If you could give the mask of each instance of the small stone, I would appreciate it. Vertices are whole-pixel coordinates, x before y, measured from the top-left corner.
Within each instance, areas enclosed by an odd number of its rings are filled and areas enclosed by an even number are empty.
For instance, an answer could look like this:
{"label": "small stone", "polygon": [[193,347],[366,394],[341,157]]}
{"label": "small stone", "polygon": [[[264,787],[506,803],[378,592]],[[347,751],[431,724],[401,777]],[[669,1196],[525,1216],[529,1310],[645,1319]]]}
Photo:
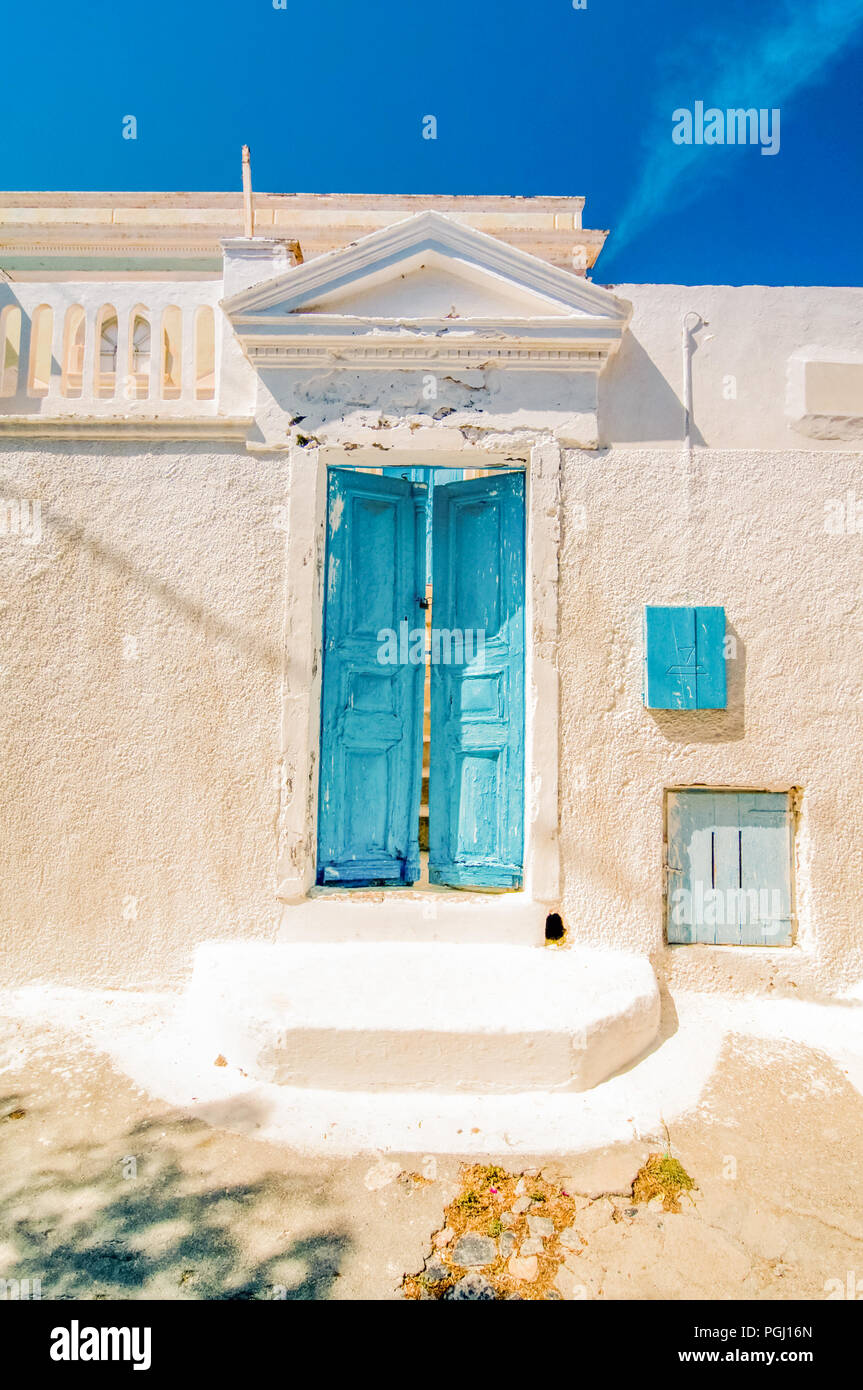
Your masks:
{"label": "small stone", "polygon": [[513,1205],[512,1211],[515,1215],[520,1216],[527,1212],[533,1204],[531,1198],[527,1196],[520,1196]]}
{"label": "small stone", "polygon": [[580,1251],[585,1243],[574,1225],[562,1231],[560,1237],[560,1243],[566,1250]]}
{"label": "small stone", "polygon": [[493,1263],[497,1256],[497,1248],[494,1239],[473,1233],[467,1233],[459,1238],[453,1249],[452,1256],[453,1262],[462,1267],[474,1267],[483,1266]]}
{"label": "small stone", "polygon": [[522,1170],[523,1177],[528,1178],[537,1178],[540,1173],[540,1168],[530,1168]]}
{"label": "small stone", "polygon": [[517,1197],[525,1196],[527,1189],[525,1180],[522,1176],[518,1182],[515,1189],[515,1193]]}
{"label": "small stone", "polygon": [[453,1239],[455,1234],[454,1230],[449,1227],[445,1227],[434,1235],[433,1240],[433,1245],[435,1249],[442,1249],[449,1245]]}
{"label": "small stone", "polygon": [[516,1252],[518,1244],[515,1234],[510,1230],[505,1230],[499,1238],[499,1248],[501,1256],[506,1258]]}
{"label": "small stone", "polygon": [[541,1238],[552,1238],[554,1234],[554,1224],[552,1220],[545,1217],[531,1215],[527,1217],[527,1222],[531,1236]]}
{"label": "small stone", "polygon": [[507,1269],[511,1277],[528,1282],[534,1282],[538,1275],[538,1262],[535,1255],[527,1257],[512,1256],[508,1262]]}
{"label": "small stone", "polygon": [[463,1277],[444,1294],[444,1301],[462,1301],[466,1300],[479,1301],[495,1300],[496,1295],[493,1287],[485,1277],[476,1273],[471,1273]]}
{"label": "small stone", "polygon": [[537,1237],[532,1237],[522,1242],[519,1253],[523,1256],[534,1256],[544,1253],[544,1243],[542,1239]]}
{"label": "small stone", "polygon": [[548,1291],[545,1296],[546,1300],[551,1301],[558,1301],[562,1299],[562,1294],[556,1289],[552,1287]]}
{"label": "small stone", "polygon": [[436,1259],[425,1262],[425,1273],[429,1281],[436,1283],[449,1278],[451,1271],[440,1261]]}
{"label": "small stone", "polygon": [[502,1225],[507,1228],[513,1228],[519,1223],[519,1217],[512,1211],[507,1211],[502,1214],[500,1218]]}

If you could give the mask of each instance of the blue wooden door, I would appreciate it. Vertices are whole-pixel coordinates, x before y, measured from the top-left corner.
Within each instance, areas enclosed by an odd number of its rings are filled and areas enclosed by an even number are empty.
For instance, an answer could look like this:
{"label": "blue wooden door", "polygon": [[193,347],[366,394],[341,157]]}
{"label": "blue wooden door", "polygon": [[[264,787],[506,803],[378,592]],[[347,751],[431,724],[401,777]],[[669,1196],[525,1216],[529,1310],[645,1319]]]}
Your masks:
{"label": "blue wooden door", "polygon": [[429,791],[430,881],[462,887],[512,888],[521,886],[523,871],[524,765],[524,596],[525,590],[524,475],[510,472],[435,487],[432,624],[430,784]]}
{"label": "blue wooden door", "polygon": [[318,845],[318,883],[413,883],[419,875],[418,823],[420,802],[424,664],[411,635],[425,629],[420,603],[425,591],[426,486],[399,478],[334,469],[329,471]]}
{"label": "blue wooden door", "polygon": [[792,940],[791,870],[793,849],[792,811],[787,793],[715,791],[700,788],[669,792],[667,803],[668,942],[674,944],[790,945]]}
{"label": "blue wooden door", "polygon": [[382,472],[386,475],[397,475],[410,481],[425,482],[427,486],[426,564],[428,579],[432,574],[433,497],[435,488],[463,477],[464,469],[450,469],[433,466],[402,467],[396,466],[384,466]]}

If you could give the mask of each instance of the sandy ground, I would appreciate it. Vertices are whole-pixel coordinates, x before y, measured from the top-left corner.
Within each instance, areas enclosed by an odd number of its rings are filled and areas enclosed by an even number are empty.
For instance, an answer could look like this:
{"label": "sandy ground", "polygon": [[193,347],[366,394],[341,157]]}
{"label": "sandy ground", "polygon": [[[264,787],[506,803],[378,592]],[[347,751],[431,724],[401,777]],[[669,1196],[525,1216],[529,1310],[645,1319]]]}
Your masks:
{"label": "sandy ground", "polygon": [[[186,1107],[167,1104],[135,1083],[83,1032],[36,1017],[0,1016],[0,1278],[40,1279],[43,1299],[230,1298],[397,1299],[403,1275],[420,1271],[446,1206],[458,1192],[459,1157],[415,1152],[353,1155],[303,1152],[202,1118]],[[593,1200],[583,1221],[587,1248],[562,1269],[558,1287],[569,1298],[823,1298],[859,1279],[863,1297],[863,1202],[860,1185],[863,1101],[841,1060],[797,1042],[730,1033],[696,1102],[669,1124],[672,1149],[697,1184],[693,1202],[676,1215],[608,1199],[602,1194],[625,1194],[646,1154],[665,1145],[662,1132],[572,1155],[487,1153],[513,1172],[536,1166]]]}

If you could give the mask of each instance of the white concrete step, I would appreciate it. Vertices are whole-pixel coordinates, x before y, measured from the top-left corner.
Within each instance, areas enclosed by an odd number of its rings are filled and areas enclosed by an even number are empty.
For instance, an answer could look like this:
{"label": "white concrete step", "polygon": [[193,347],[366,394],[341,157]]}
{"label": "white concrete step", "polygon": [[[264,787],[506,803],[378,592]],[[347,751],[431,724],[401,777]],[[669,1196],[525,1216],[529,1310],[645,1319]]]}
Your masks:
{"label": "white concrete step", "polygon": [[286,1086],[339,1091],[519,1092],[589,1089],[641,1055],[657,1036],[660,1008],[656,979],[647,960],[626,954],[579,948],[388,943],[350,943],[208,944],[199,948],[183,1009],[188,1030],[209,1058],[221,1057],[249,1077]]}
{"label": "white concrete step", "polygon": [[465,891],[423,883],[408,887],[366,888],[317,888],[308,896],[284,906],[279,932],[279,942],[316,944],[343,942],[424,944],[434,942],[484,945],[541,946],[544,941],[547,905],[533,901],[526,892]]}

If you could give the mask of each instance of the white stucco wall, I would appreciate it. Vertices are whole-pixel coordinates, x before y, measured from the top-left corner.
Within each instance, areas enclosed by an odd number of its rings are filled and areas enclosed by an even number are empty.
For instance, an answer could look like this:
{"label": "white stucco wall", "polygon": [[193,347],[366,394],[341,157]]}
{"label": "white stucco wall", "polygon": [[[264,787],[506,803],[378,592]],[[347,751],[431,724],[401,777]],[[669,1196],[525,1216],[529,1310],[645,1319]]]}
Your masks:
{"label": "white stucco wall", "polygon": [[[694,418],[693,444],[728,449],[846,449],[863,444],[863,418],[853,430],[837,438],[812,438],[790,428],[786,415],[791,355],[813,344],[833,355],[863,349],[863,288],[641,285],[609,285],[614,294],[633,305],[632,318],[621,348],[603,375],[600,396],[599,429],[601,442],[619,447],[655,447],[681,439],[681,328],[684,315],[691,310],[707,319],[707,327],[695,334],[692,361]],[[863,399],[857,413],[863,417]]]}
{"label": "white stucco wall", "polygon": [[[863,975],[863,922],[860,788],[863,775],[863,660],[860,575],[863,535],[825,532],[825,501],[859,485],[863,455],[793,451],[678,451],[618,450],[567,453],[562,478],[561,637],[561,828],[564,918],[576,940],[614,942],[653,955],[660,966],[700,987],[750,984],[827,991]],[[663,846],[664,788],[700,784],[768,790],[802,789],[796,866],[799,945],[791,949],[663,947]],[[725,607],[729,634],[736,638],[736,657],[728,662],[728,706],[725,711],[650,711],[642,705],[642,617],[644,604],[719,604]]]}
{"label": "white stucco wall", "polygon": [[274,887],[277,823],[284,533],[274,525],[274,508],[284,502],[283,458],[258,459],[235,447],[43,443],[38,451],[7,442],[0,453],[0,495],[42,499],[42,540],[33,546],[10,534],[0,538],[2,573],[2,753],[0,757],[0,929],[3,980],[45,978],[120,986],[180,982],[197,940],[266,934],[278,919]]}
{"label": "white stucco wall", "polygon": [[[862,534],[825,530],[825,505],[859,492],[863,525],[863,458],[849,438],[811,438],[791,429],[786,415],[789,357],[811,344],[836,353],[860,350],[863,291],[619,285],[614,292],[634,306],[631,329],[599,380],[586,373],[503,369],[447,371],[430,403],[419,370],[264,371],[258,379],[224,336],[224,393],[213,414],[257,414],[244,444],[37,438],[47,410],[33,402],[33,438],[0,438],[0,496],[42,499],[41,543],[0,536],[2,721],[0,915],[3,980],[40,978],[137,987],[181,983],[202,940],[275,939],[284,898],[306,887],[313,785],[301,754],[316,745],[319,620],[309,573],[320,563],[321,463],[296,446],[298,433],[313,434],[331,463],[347,445],[354,463],[434,462],[475,468],[513,451],[533,468],[537,445],[562,459],[561,493],[530,487],[536,585],[556,581],[555,535],[561,526],[559,633],[540,632],[544,692],[532,714],[538,736],[555,703],[553,660],[560,671],[560,905],[571,940],[634,949],[696,987],[834,991],[863,975],[860,787],[863,656],[859,586]],[[789,951],[663,946],[663,789],[692,783],[803,791],[797,841],[798,944]],[[697,714],[646,711],[641,700],[641,622],[644,603],[722,603],[739,649],[729,665],[729,709]],[[681,317],[691,307],[710,320],[693,359],[695,444],[691,456],[681,451]],[[543,811],[542,834],[556,846],[556,828]],[[309,485],[292,497],[289,479],[302,473]]]}

